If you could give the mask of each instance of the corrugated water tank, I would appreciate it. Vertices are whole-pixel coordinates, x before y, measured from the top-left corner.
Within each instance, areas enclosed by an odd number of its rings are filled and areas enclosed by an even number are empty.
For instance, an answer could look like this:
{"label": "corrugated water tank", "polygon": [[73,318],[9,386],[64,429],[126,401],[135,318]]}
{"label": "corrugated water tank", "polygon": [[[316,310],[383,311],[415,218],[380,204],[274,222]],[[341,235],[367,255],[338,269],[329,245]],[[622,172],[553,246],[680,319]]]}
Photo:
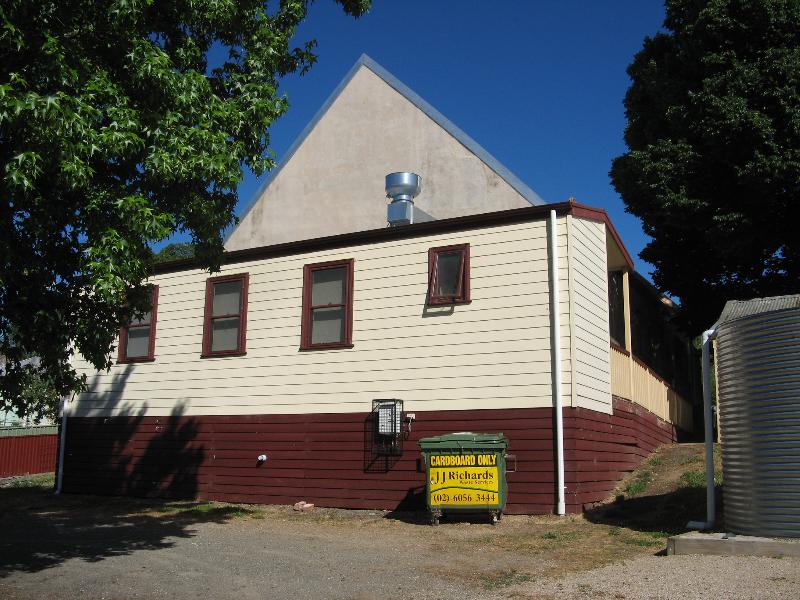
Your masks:
{"label": "corrugated water tank", "polygon": [[800,537],[800,296],[728,304],[717,326],[717,370],[724,482],[723,489],[725,530],[737,534],[776,537]]}

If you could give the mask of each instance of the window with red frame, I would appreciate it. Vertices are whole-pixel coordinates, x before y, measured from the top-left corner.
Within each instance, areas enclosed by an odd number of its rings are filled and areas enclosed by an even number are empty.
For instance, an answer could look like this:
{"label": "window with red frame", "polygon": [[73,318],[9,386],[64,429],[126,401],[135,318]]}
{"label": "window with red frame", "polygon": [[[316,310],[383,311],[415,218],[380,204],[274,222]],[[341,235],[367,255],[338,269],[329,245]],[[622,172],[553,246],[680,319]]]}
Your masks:
{"label": "window with red frame", "polygon": [[352,347],[353,281],[353,259],[306,265],[304,271],[302,321],[301,328],[301,349],[307,350]]}
{"label": "window with red frame", "polygon": [[246,351],[246,330],[248,287],[249,279],[248,274],[238,274],[211,278],[207,279],[205,306],[202,357],[243,355]]}
{"label": "window with red frame", "polygon": [[151,310],[144,314],[139,318],[133,318],[127,327],[121,328],[119,339],[118,362],[122,363],[131,362],[143,362],[155,360],[155,340],[158,294],[158,286],[153,286],[151,300]]}
{"label": "window with red frame", "polygon": [[470,277],[469,244],[433,248],[429,249],[429,281],[427,305],[465,304],[470,302]]}

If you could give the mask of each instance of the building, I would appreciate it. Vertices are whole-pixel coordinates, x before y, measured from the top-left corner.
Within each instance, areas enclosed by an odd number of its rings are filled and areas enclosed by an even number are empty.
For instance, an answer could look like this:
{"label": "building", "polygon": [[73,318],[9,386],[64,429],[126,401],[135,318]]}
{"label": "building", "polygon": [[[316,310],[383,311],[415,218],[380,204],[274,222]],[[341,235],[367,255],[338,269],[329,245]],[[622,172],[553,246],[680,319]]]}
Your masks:
{"label": "building", "polygon": [[[656,446],[692,429],[692,381],[681,375],[690,361],[690,347],[664,325],[669,309],[634,273],[632,260],[604,211],[572,202],[547,205],[485,152],[405,88],[398,90],[370,59],[362,58],[306,132],[229,238],[222,271],[212,276],[184,260],[157,266],[154,278],[153,312],[121,332],[119,360],[109,373],[89,373],[90,388],[69,408],[63,489],[68,492],[196,497],[238,502],[291,503],[303,499],[321,506],[392,509],[419,506],[424,489],[417,438],[456,431],[504,432],[518,469],[509,476],[509,513],[547,513],[556,510],[558,485],[555,459],[554,400],[563,400],[565,509],[575,512],[603,497]],[[416,205],[428,216],[412,225],[386,228],[382,175],[403,168],[419,169],[427,186]],[[343,153],[336,166],[323,160],[349,117],[361,136],[410,136],[424,141],[400,162],[369,143]],[[372,117],[370,99],[396,116],[388,123]],[[385,407],[394,409],[388,432],[375,423]],[[635,357],[637,344],[659,360],[652,366]],[[658,342],[637,341],[636,323]],[[326,180],[350,182],[340,189],[316,184]],[[339,221],[330,214],[351,215]]]}

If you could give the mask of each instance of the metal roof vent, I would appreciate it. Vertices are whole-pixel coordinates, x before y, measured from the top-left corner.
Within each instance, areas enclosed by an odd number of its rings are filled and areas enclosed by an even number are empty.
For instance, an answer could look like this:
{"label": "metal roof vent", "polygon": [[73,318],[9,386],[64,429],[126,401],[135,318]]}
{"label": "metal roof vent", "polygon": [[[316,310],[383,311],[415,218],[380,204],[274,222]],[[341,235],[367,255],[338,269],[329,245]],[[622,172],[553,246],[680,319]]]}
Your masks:
{"label": "metal roof vent", "polygon": [[414,223],[414,205],[413,200],[422,190],[422,179],[419,175],[409,172],[397,172],[386,175],[385,186],[387,197],[392,199],[387,211],[387,219],[390,226],[406,225]]}

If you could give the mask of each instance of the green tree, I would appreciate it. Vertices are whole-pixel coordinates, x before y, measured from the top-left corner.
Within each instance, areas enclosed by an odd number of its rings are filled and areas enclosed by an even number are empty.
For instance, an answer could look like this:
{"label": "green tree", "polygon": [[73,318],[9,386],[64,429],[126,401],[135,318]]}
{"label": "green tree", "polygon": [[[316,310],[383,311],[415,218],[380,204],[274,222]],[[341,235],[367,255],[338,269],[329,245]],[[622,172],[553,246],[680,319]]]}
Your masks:
{"label": "green tree", "polygon": [[797,292],[800,284],[800,234],[796,231],[800,215],[800,0],[667,0],[664,32],[647,39],[627,71],[633,81],[625,99],[628,122],[624,137],[630,151],[614,160],[610,175],[629,212],[641,218],[646,232],[652,239],[640,256],[655,265],[654,282],[661,290],[681,299],[683,321],[696,333],[714,322],[725,300]]}
{"label": "green tree", "polygon": [[[108,367],[117,330],[132,314],[148,310],[148,293],[143,283],[154,262],[149,245],[179,231],[189,234],[199,262],[213,271],[221,261],[223,228],[234,221],[233,211],[244,167],[259,175],[273,166],[268,129],[288,109],[287,99],[277,90],[282,76],[307,70],[315,61],[313,40],[295,48],[291,37],[309,9],[310,0],[199,0],[192,2],[156,0],[7,0],[0,5],[0,316],[0,353],[6,356],[6,372],[0,379],[0,397],[24,414],[28,409],[21,391],[27,375],[19,363],[31,354],[40,357],[39,375],[62,394],[75,390],[85,383],[70,366],[70,358],[78,351],[99,369]],[[369,0],[336,0],[349,15],[360,16],[369,8]],[[217,64],[209,64],[209,56],[224,56]]]}
{"label": "green tree", "polygon": [[193,258],[195,254],[193,245],[188,243],[170,243],[153,256],[153,260],[156,264],[170,261]]}

